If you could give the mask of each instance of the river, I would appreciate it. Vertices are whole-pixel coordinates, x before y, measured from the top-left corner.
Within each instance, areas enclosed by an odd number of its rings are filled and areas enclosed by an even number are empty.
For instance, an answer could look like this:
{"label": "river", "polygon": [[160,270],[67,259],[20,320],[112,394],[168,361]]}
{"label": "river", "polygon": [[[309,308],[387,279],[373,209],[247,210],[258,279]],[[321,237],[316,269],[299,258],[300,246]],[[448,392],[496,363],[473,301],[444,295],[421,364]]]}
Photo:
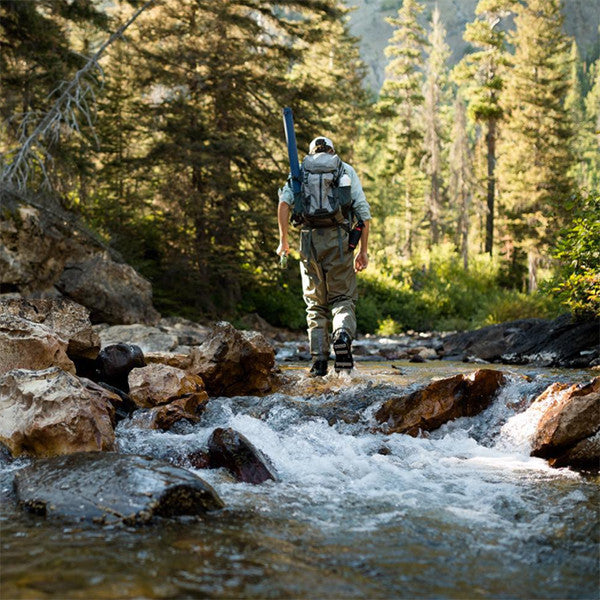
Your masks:
{"label": "river", "polygon": [[283,368],[291,383],[281,392],[264,398],[213,398],[202,422],[196,426],[181,424],[170,432],[149,431],[118,425],[120,451],[163,457],[182,455],[203,446],[215,427],[231,427],[242,433],[271,459],[281,480],[258,485],[237,483],[223,470],[196,472],[215,488],[228,507],[205,517],[161,521],[139,528],[62,524],[17,511],[10,495],[12,475],[28,461],[1,462],[2,506],[0,513],[2,551],[1,598],[283,598],[599,598],[599,477],[549,467],[544,460],[528,457],[528,443],[535,424],[535,414],[525,418],[523,412],[537,394],[554,381],[589,381],[593,372],[494,366],[512,375],[493,405],[477,417],[457,419],[426,437],[372,433],[372,414],[385,398],[435,378],[476,369],[476,365],[443,362],[418,363],[361,363],[351,377],[334,375],[319,383],[305,377],[298,364]]}

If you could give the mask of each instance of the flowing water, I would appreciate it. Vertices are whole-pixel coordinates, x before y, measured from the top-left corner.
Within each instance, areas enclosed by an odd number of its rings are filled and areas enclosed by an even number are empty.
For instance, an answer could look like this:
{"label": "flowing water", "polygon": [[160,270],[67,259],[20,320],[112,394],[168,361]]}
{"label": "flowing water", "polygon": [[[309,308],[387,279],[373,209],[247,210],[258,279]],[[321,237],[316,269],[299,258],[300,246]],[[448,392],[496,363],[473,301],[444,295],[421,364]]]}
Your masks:
{"label": "flowing water", "polygon": [[196,472],[216,488],[228,508],[205,517],[160,521],[138,529],[54,523],[17,511],[9,494],[12,473],[27,461],[4,462],[1,471],[2,598],[224,598],[239,597],[284,598],[599,598],[599,510],[598,477],[550,467],[543,460],[529,457],[529,441],[536,423],[536,414],[522,415],[534,397],[554,381],[588,381],[592,372],[506,367],[511,380],[491,407],[477,417],[458,419],[426,437],[373,433],[373,414],[385,399],[435,378],[475,369],[472,365],[445,363],[409,364],[362,363],[351,377],[334,375],[321,382],[307,379],[298,365],[283,369],[291,382],[280,393],[261,398],[212,399],[201,425],[180,425],[172,432],[145,431],[119,424],[118,437],[121,451],[163,457],[181,456],[204,446],[214,427],[233,427],[271,458],[281,480],[256,486],[236,482],[223,470]]}

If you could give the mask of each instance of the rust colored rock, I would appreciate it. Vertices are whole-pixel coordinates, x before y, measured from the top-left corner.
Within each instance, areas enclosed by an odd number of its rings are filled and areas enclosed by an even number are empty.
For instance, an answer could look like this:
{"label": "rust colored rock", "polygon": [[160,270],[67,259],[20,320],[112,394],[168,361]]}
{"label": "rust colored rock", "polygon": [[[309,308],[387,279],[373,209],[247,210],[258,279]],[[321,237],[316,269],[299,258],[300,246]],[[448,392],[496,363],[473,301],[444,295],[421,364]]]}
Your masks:
{"label": "rust colored rock", "polygon": [[71,373],[75,374],[75,365],[67,355],[68,342],[54,333],[47,326],[10,314],[0,314],[0,376],[14,369],[41,370],[56,366]]}
{"label": "rust colored rock", "polygon": [[210,468],[225,468],[229,471],[240,481],[255,484],[260,484],[267,480],[277,480],[277,476],[274,468],[267,457],[257,449],[253,445],[246,437],[230,428],[226,429],[218,428],[211,435],[208,442],[209,462]]}
{"label": "rust colored rock", "polygon": [[503,372],[483,368],[469,375],[459,375],[434,382],[408,395],[397,398],[392,398],[385,402],[375,415],[378,422],[383,424],[386,433],[405,433],[416,437],[420,431],[432,431],[447,422],[463,416],[474,416],[489,406],[499,389],[506,382]]}
{"label": "rust colored rock", "polygon": [[84,307],[66,298],[53,298],[51,299],[34,299],[30,300],[18,299],[6,299],[0,300],[0,314],[7,315],[12,315],[31,322],[44,325],[54,334],[68,343],[66,352],[70,358],[78,358],[95,359],[100,349],[100,338],[93,328],[89,316],[89,311]]}
{"label": "rust colored rock", "polygon": [[114,410],[112,402],[119,400],[98,385],[89,384],[58,368],[54,367],[44,370],[14,370],[0,377],[0,442],[9,448],[14,457],[23,454],[32,456],[47,457],[82,451],[112,450],[116,446],[113,426]]}
{"label": "rust colored rock", "polygon": [[176,422],[183,420],[187,420],[195,423],[199,421],[209,396],[204,392],[202,392],[203,396],[195,395],[178,399],[167,404],[137,411],[132,416],[132,423],[137,427],[144,429],[154,429],[166,431],[170,429]]}
{"label": "rust colored rock", "polygon": [[597,435],[600,430],[600,377],[596,377],[593,381],[585,385],[575,385],[553,384],[534,402],[542,402],[553,396],[554,400],[541,418],[532,442],[532,455],[548,459],[553,466],[599,466],[600,456]]}
{"label": "rust colored rock", "polygon": [[141,368],[136,368],[131,371],[128,378],[130,395],[138,407],[148,408],[171,403],[176,400],[185,399],[190,407],[194,401],[197,405],[205,403],[208,399],[202,378],[197,375],[193,375],[175,367],[154,363]]}
{"label": "rust colored rock", "polygon": [[272,385],[271,375],[275,362],[273,349],[264,336],[256,332],[240,332],[227,322],[220,322],[213,329],[203,344],[192,350],[193,363],[190,369],[193,373],[200,375],[204,381],[208,392],[212,396],[223,395],[227,396],[259,394],[268,392]]}

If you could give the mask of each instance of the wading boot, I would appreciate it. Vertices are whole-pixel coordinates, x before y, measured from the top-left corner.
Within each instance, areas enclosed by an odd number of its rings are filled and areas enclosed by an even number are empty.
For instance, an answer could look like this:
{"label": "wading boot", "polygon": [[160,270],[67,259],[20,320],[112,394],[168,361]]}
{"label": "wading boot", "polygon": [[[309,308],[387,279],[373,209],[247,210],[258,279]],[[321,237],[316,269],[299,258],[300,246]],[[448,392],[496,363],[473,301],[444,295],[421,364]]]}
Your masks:
{"label": "wading boot", "polygon": [[342,370],[351,370],[354,366],[351,348],[352,339],[346,331],[342,330],[334,335],[333,343],[333,347],[335,355],[335,362],[334,366],[337,373]]}
{"label": "wading boot", "polygon": [[321,377],[326,375],[328,370],[328,361],[323,359],[319,360],[315,360],[310,370],[309,375],[313,377]]}

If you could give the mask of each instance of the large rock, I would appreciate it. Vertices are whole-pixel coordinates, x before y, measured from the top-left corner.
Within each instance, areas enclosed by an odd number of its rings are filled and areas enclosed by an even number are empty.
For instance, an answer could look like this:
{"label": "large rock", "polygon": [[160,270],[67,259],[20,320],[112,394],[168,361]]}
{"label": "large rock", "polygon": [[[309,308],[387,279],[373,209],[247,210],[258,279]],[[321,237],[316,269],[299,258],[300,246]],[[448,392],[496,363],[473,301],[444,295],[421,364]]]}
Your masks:
{"label": "large rock", "polygon": [[21,369],[40,370],[55,366],[75,374],[75,365],[67,355],[68,341],[58,336],[46,326],[11,314],[0,314],[0,375],[15,369]]}
{"label": "large rock", "polygon": [[95,254],[83,260],[68,262],[55,286],[65,295],[90,309],[91,320],[96,323],[103,322],[111,324],[126,324],[141,323],[154,325],[161,319],[159,314],[152,305],[152,291],[151,284],[128,265],[114,262],[105,254]]}
{"label": "large rock", "polygon": [[260,484],[267,480],[277,480],[277,474],[269,459],[250,442],[246,437],[230,428],[226,429],[218,428],[213,431],[208,441],[209,468],[225,468],[229,471],[240,481],[255,484]]}
{"label": "large rock", "polygon": [[204,343],[198,347],[193,348],[191,352],[193,359],[191,371],[201,376],[210,395],[245,395],[265,393],[271,389],[272,383],[271,376],[275,361],[273,348],[263,336],[256,332],[240,332],[227,322],[219,322],[213,329]]}
{"label": "large rock", "polygon": [[77,254],[76,245],[65,235],[62,220],[53,217],[51,212],[42,210],[30,205],[20,205],[7,195],[0,197],[0,207],[2,211],[0,215],[0,290],[27,294],[50,289],[62,272],[67,257],[72,257]]}
{"label": "large rock", "polygon": [[573,323],[567,314],[553,321],[541,319],[525,319],[486,327],[479,330],[451,335],[443,339],[443,353],[445,357],[460,358],[476,358],[491,362],[501,362],[509,364],[523,364],[532,363],[547,366],[578,367],[587,367],[594,363],[600,355],[600,321]]}
{"label": "large rock", "polygon": [[383,424],[386,433],[405,433],[416,437],[420,431],[431,431],[450,421],[463,416],[475,416],[490,405],[499,389],[506,382],[503,372],[483,368],[469,375],[460,374],[453,377],[433,382],[425,387],[405,396],[388,399],[374,415],[378,422]]}
{"label": "large rock", "polygon": [[195,402],[199,406],[205,403],[208,399],[202,379],[198,375],[189,374],[180,369],[160,364],[153,364],[140,368],[134,368],[129,375],[129,394],[138,407],[148,408],[173,402],[185,398]]}
{"label": "large rock", "polygon": [[155,516],[168,517],[182,515],[197,515],[222,508],[224,504],[212,487],[194,474],[162,461],[145,457],[112,453],[77,453],[69,456],[40,460],[16,473],[14,481],[14,486],[18,502],[24,509],[50,518],[54,517],[71,521],[92,521],[105,524],[123,523],[130,525],[146,523]]}
{"label": "large rock", "polygon": [[532,441],[532,455],[545,458],[554,466],[600,467],[600,444],[598,438],[600,430],[600,376],[587,385],[568,385],[556,383],[549,387],[532,405],[532,410],[539,404],[551,399],[538,424],[536,433]]}
{"label": "large rock", "polygon": [[84,307],[70,300],[62,298],[54,299],[0,299],[0,314],[15,316],[28,321],[44,325],[55,335],[68,342],[67,353],[70,358],[75,359],[80,358],[95,359],[100,349],[100,338],[93,328],[89,318],[89,311]]}
{"label": "large rock", "polygon": [[22,454],[44,457],[66,454],[81,451],[114,450],[115,440],[113,425],[114,411],[112,403],[120,400],[98,386],[87,387],[83,381],[59,368],[53,368],[38,371],[24,370],[14,370],[0,377],[0,442],[9,448],[14,457]]}

